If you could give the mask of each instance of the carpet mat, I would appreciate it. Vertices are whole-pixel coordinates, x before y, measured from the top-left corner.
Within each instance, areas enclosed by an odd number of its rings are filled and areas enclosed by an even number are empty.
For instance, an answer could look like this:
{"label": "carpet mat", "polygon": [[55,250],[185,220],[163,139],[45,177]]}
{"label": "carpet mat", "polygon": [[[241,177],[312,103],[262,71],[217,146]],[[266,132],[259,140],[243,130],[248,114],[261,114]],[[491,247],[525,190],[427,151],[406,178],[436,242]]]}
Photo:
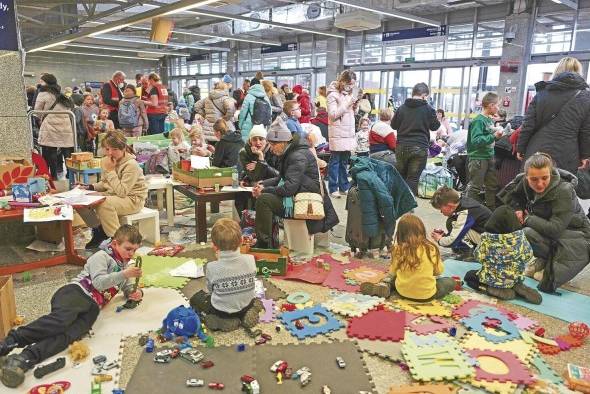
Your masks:
{"label": "carpet mat", "polygon": [[[541,293],[544,301],[539,305],[534,305],[518,299],[509,301],[510,303],[522,306],[540,313],[554,317],[568,322],[581,321],[590,324],[590,308],[587,307],[590,305],[590,297],[577,293],[561,289],[557,289],[560,295],[556,295]],[[443,275],[448,276],[457,275],[463,278],[466,272],[470,270],[477,270],[482,266],[478,263],[466,262],[450,259],[444,261],[445,270]],[[525,278],[525,284],[530,287],[537,289],[538,282],[530,278]]]}
{"label": "carpet mat", "polygon": [[[178,277],[174,277],[170,275],[170,271],[178,267],[191,259],[186,257],[170,257],[148,256],[143,256],[142,258],[143,266],[142,264],[143,275],[141,280],[144,286],[163,287],[179,289],[186,285],[190,278]],[[206,261],[199,259],[192,259],[199,264],[204,264]]]}

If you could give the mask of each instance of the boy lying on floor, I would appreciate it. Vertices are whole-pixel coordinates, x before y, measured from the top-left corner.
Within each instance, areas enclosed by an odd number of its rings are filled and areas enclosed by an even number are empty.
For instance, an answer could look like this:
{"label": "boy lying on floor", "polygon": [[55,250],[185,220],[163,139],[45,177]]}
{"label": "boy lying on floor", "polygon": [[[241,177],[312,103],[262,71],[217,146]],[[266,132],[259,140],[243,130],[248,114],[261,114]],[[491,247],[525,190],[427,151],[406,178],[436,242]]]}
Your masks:
{"label": "boy lying on floor", "polygon": [[[127,265],[142,242],[142,236],[134,226],[122,225],[116,232],[111,241],[103,243],[104,247],[89,258],[80,274],[70,283],[59,288],[54,294],[51,300],[51,312],[28,324],[10,331],[4,340],[0,342],[0,381],[7,387],[16,388],[25,380],[25,373],[39,363],[63,351],[72,343],[88,333],[96,320],[101,309],[121,290],[128,299],[140,301],[143,295],[142,290],[132,291],[133,284],[127,279],[140,277],[142,273],[141,268]],[[24,348],[20,354],[13,354],[3,357],[16,348]]]}
{"label": "boy lying on floor", "polygon": [[226,332],[236,330],[241,323],[244,328],[249,329],[255,326],[258,322],[258,317],[261,307],[255,296],[255,287],[256,267],[254,257],[250,255],[242,255],[239,250],[242,240],[241,228],[237,222],[228,218],[221,218],[212,227],[211,236],[213,247],[218,255],[218,260],[208,263],[205,268],[208,293],[201,290],[191,297],[190,304],[193,309],[200,314],[206,326],[212,330]]}

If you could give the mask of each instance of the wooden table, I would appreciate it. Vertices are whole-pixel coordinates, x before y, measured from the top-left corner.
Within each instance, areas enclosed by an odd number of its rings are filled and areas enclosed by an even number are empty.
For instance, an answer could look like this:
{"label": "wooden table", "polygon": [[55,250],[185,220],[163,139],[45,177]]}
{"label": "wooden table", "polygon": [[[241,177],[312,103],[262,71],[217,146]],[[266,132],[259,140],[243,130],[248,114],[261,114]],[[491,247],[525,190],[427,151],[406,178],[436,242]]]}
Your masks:
{"label": "wooden table", "polygon": [[195,214],[196,224],[197,242],[207,242],[206,204],[211,203],[211,212],[219,212],[219,204],[221,201],[234,200],[241,193],[250,193],[241,190],[220,192],[208,192],[200,191],[195,187],[187,185],[177,185],[173,188],[178,191],[195,202]]}
{"label": "wooden table", "polygon": [[[47,267],[64,264],[72,264],[84,266],[86,258],[80,256],[76,253],[74,245],[72,221],[62,221],[62,227],[64,236],[65,254],[37,261],[12,265],[5,267],[0,267],[0,275],[7,275],[39,268]],[[8,221],[21,220],[22,222],[24,210],[23,209],[15,209],[7,211],[0,211],[0,221]]]}

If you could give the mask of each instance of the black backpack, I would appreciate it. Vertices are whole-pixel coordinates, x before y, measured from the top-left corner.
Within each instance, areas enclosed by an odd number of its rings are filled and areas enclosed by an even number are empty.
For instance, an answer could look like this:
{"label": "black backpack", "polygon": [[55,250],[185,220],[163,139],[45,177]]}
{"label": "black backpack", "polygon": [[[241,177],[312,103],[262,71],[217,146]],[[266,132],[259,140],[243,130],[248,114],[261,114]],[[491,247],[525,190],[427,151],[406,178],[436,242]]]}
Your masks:
{"label": "black backpack", "polygon": [[270,103],[263,98],[256,97],[251,115],[252,124],[254,125],[261,124],[267,127],[271,125],[272,119],[272,111]]}

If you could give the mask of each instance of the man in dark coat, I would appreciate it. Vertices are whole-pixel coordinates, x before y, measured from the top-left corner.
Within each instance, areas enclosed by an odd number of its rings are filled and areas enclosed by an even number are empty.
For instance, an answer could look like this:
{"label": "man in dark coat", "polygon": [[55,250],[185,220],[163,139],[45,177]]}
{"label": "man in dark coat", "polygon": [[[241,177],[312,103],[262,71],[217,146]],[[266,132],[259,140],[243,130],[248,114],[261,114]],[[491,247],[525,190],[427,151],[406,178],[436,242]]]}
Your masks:
{"label": "man in dark coat", "polygon": [[536,84],[537,94],[529,105],[520,133],[517,146],[517,155],[525,160],[537,152],[548,153],[556,163],[557,167],[575,174],[583,160],[590,162],[590,91],[586,90],[588,86],[584,80],[579,74],[571,72],[564,72],[554,77],[554,79],[548,82],[541,81]]}
{"label": "man in dark coat", "polygon": [[254,187],[252,194],[256,199],[256,220],[257,248],[267,248],[271,240],[273,214],[279,216],[285,216],[285,198],[293,198],[299,193],[305,192],[312,193],[320,193],[320,187],[323,187],[325,219],[321,220],[307,220],[307,226],[310,234],[327,231],[335,226],[338,222],[338,218],[323,184],[320,180],[316,158],[310,150],[305,140],[300,140],[298,136],[293,136],[282,119],[278,117],[271,126],[266,138],[274,154],[281,157],[278,177],[265,180]]}

